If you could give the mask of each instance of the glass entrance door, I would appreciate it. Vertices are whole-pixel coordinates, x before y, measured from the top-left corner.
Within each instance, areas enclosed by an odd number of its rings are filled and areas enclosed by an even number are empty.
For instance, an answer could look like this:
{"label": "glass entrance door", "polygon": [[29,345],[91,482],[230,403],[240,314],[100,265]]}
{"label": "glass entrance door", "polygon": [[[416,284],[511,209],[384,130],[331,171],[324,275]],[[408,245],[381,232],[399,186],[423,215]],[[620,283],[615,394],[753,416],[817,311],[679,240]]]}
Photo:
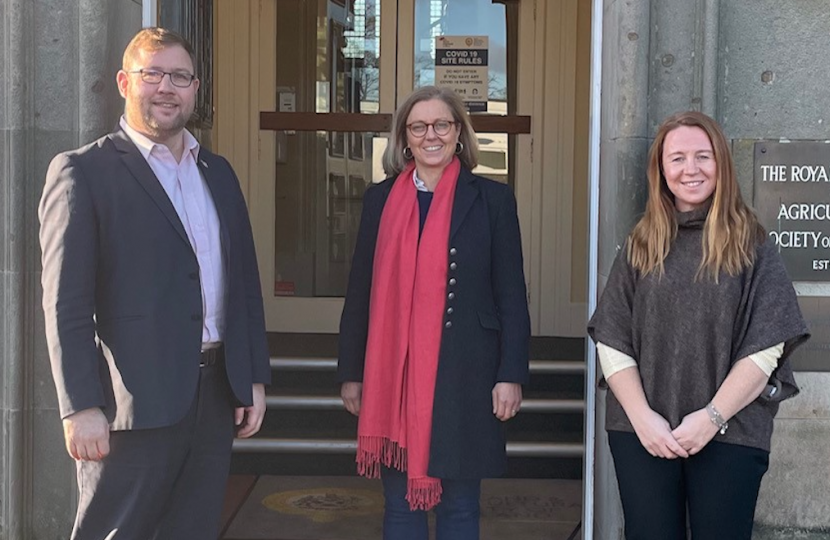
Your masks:
{"label": "glass entrance door", "polygon": [[[486,43],[487,69],[476,71],[479,81],[476,89],[486,89],[473,119],[481,148],[480,165],[475,172],[515,186],[518,177],[513,155],[523,133],[529,133],[529,117],[517,117],[516,66],[519,4],[477,0],[280,0],[275,3],[275,111],[261,111],[260,126],[272,139],[260,159],[272,159],[272,178],[261,180],[273,183],[273,197],[249,201],[272,215],[270,234],[257,236],[257,247],[260,252],[268,330],[282,332],[337,333],[362,206],[362,196],[368,184],[384,180],[381,159],[394,108],[415,87],[447,80],[439,65],[441,39],[474,36]],[[456,83],[459,92],[464,92],[464,83]]]}
{"label": "glass entrance door", "polygon": [[[341,130],[278,130],[277,135],[275,214],[274,279],[274,298],[338,298],[344,296],[360,214],[362,196],[368,183],[373,180],[376,157],[377,134],[363,131],[348,131],[345,124]],[[280,113],[325,113],[374,114],[380,112],[380,4],[372,0],[354,0],[349,2],[283,0],[277,3],[277,101]]]}

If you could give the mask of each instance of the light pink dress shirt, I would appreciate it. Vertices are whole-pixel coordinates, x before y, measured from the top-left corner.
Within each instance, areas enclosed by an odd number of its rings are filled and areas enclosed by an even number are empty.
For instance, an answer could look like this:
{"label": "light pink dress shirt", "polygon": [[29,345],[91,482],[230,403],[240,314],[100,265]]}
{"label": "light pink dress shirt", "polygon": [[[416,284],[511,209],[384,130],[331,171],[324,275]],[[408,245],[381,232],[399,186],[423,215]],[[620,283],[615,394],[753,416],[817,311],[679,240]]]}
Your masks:
{"label": "light pink dress shirt", "polygon": [[210,191],[197,166],[197,161],[200,147],[194,136],[184,129],[184,152],[178,164],[167,146],[152,141],[129,126],[122,115],[120,126],[136,145],[166,192],[180,219],[198,261],[202,295],[203,311],[202,350],[214,347],[223,340],[225,322],[224,315],[224,272],[219,219]]}

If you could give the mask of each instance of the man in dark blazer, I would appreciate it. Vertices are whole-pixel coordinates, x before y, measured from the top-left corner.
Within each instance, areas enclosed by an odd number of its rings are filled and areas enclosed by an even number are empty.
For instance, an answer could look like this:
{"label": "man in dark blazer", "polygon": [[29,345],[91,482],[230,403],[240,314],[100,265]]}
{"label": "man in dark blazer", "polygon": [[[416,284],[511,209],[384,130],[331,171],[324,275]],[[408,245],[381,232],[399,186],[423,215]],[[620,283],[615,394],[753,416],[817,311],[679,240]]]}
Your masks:
{"label": "man in dark blazer", "polygon": [[48,344],[68,452],[76,460],[80,497],[72,539],[216,539],[234,436],[249,437],[258,431],[264,415],[264,385],[271,381],[261,291],[249,215],[236,176],[226,160],[201,148],[184,126],[193,113],[199,84],[192,47],[179,35],[161,28],[147,28],[138,33],[127,47],[117,81],[126,108],[118,130],[84,147],[56,156],[49,169],[40,206],[43,300]]}

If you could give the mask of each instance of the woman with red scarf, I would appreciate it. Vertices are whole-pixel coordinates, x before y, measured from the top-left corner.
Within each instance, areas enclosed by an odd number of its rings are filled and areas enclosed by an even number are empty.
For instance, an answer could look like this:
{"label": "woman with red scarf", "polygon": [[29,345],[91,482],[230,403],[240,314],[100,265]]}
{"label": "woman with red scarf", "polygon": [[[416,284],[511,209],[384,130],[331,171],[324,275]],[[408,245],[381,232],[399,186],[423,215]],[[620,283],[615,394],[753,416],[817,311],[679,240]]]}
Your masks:
{"label": "woman with red scarf", "polygon": [[345,408],[359,417],[357,463],[360,475],[382,478],[385,493],[384,540],[427,540],[427,510],[435,509],[437,540],[478,540],[480,479],[502,475],[506,464],[503,423],[518,414],[528,373],[529,322],[516,203],[509,186],[471,174],[477,163],[478,144],[462,101],[452,90],[426,87],[416,90],[395,112],[391,136],[383,160],[388,179],[369,188],[364,196],[362,216],[340,328],[338,375]]}

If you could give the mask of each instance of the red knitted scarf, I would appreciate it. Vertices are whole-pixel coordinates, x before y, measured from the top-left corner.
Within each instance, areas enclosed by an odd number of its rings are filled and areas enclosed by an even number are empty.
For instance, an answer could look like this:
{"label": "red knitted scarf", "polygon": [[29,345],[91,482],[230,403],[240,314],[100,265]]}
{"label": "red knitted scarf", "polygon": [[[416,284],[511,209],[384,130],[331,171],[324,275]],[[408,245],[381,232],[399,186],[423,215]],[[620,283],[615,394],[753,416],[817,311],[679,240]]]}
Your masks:
{"label": "red knitted scarf", "polygon": [[460,164],[455,157],[443,172],[435,191],[419,243],[419,212],[417,194],[412,178],[415,165],[410,165],[396,179],[382,213],[374,258],[369,323],[361,408],[359,419],[357,461],[359,474],[372,478],[378,478],[381,464],[407,472],[408,480],[407,500],[412,510],[428,510],[440,502],[441,480],[427,476],[435,384],[443,325],[443,310],[445,303],[450,223]]}

